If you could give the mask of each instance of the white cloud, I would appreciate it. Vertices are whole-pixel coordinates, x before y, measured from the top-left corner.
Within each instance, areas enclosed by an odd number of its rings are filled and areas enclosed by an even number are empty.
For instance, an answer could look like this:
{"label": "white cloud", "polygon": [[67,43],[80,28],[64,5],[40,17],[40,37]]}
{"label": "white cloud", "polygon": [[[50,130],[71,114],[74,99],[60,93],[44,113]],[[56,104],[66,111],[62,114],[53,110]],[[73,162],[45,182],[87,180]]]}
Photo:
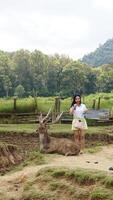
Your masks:
{"label": "white cloud", "polygon": [[94,0],[93,3],[96,7],[100,9],[104,9],[106,11],[113,11],[113,0]]}

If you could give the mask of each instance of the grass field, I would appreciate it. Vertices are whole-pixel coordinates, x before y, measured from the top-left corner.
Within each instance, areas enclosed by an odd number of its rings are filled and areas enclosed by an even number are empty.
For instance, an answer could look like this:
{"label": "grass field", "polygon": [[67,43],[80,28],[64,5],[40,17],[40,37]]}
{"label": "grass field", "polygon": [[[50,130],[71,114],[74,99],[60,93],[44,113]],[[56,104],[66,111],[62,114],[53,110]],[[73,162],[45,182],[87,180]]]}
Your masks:
{"label": "grass field", "polygon": [[[28,134],[35,132],[39,125],[37,124],[0,124],[0,133],[7,132],[12,132],[12,131],[17,133],[22,132],[24,132]],[[52,124],[54,125],[50,125],[49,132],[51,132],[53,134],[65,134],[69,135],[72,134],[71,125],[72,124]],[[88,131],[87,129],[86,133],[93,134],[103,134],[108,133],[113,134],[113,125],[109,126],[104,126],[92,127],[88,127]]]}
{"label": "grass field", "polygon": [[[96,94],[92,94],[84,97],[84,99],[85,103],[88,108],[92,108],[93,100],[94,98],[96,101],[96,107],[97,109],[98,99],[100,96],[101,100],[101,108],[111,109],[113,106],[113,93],[98,93]],[[30,98],[17,99],[17,112],[34,112],[36,107],[36,102],[34,98],[32,97],[28,97]],[[37,110],[43,112],[47,112],[51,106],[53,109],[54,105],[55,97],[37,97]],[[13,112],[14,102],[13,103],[13,98],[8,99],[2,98],[0,100],[0,112]],[[68,111],[72,100],[71,96],[70,98],[64,99],[61,100],[61,110],[64,111]]]}

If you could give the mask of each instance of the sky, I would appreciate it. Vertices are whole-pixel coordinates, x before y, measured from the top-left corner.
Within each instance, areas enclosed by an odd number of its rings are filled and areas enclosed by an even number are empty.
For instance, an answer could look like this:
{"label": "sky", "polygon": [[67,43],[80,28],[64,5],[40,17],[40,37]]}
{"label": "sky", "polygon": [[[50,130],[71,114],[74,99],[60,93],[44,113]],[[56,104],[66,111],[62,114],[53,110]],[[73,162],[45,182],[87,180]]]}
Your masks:
{"label": "sky", "polygon": [[93,51],[101,44],[101,45],[106,42],[106,40],[113,38],[113,0],[0,0],[0,50],[7,51],[15,51],[21,49],[26,49],[30,51],[34,51],[36,49],[46,54],[51,55],[56,53],[65,55],[76,60]]}

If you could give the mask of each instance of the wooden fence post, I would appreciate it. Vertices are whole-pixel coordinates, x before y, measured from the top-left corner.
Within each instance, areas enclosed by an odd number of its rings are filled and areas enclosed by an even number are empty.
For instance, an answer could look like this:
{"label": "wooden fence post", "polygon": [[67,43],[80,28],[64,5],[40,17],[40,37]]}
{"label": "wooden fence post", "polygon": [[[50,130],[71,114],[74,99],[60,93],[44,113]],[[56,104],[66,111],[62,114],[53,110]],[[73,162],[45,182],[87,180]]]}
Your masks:
{"label": "wooden fence post", "polygon": [[33,92],[34,104],[35,113],[37,113],[38,108],[37,101],[37,93],[33,88]]}
{"label": "wooden fence post", "polygon": [[52,119],[54,120],[56,117],[60,112],[60,97],[55,97],[54,109],[53,110]]}
{"label": "wooden fence post", "polygon": [[113,106],[111,109],[111,114],[110,118],[113,118]]}
{"label": "wooden fence post", "polygon": [[14,97],[14,99],[13,97],[14,102],[13,106],[14,105],[13,107],[13,111],[16,112],[17,108],[17,103],[16,105],[17,101],[17,97]]}
{"label": "wooden fence post", "polygon": [[35,112],[36,114],[38,110],[37,101],[37,96],[34,96],[34,102],[35,108]]}
{"label": "wooden fence post", "polygon": [[98,101],[97,108],[99,111],[100,107],[100,102],[101,98],[99,96]]}
{"label": "wooden fence post", "polygon": [[97,100],[93,99],[92,109],[95,109],[96,101]]}
{"label": "wooden fence post", "polygon": [[55,111],[56,115],[60,113],[60,97],[56,97],[55,100]]}

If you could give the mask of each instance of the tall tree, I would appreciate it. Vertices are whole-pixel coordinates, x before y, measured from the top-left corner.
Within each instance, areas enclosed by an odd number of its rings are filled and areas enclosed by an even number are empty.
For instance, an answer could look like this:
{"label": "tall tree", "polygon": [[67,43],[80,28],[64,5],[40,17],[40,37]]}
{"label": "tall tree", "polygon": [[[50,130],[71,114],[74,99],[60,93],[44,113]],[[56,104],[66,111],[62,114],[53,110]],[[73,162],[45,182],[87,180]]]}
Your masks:
{"label": "tall tree", "polygon": [[10,91],[12,87],[11,79],[10,74],[11,76],[11,71],[9,63],[9,59],[7,55],[3,52],[1,50],[0,55],[0,86],[1,84],[0,91],[0,96],[8,96]]}
{"label": "tall tree", "polygon": [[31,91],[33,87],[32,72],[30,64],[30,52],[25,50],[22,50],[18,51],[14,54],[13,59],[14,66],[15,76],[15,86],[16,88],[19,84],[24,86],[25,90],[25,94],[28,95],[30,95]]}
{"label": "tall tree", "polygon": [[71,95],[78,92],[80,93],[84,93],[84,89],[85,77],[86,79],[83,69],[83,65],[79,62],[75,62],[77,61],[73,62],[65,66],[63,70],[62,88],[63,93],[66,95]]}
{"label": "tall tree", "polygon": [[48,94],[47,85],[47,78],[48,62],[48,56],[45,55],[39,51],[35,50],[31,55],[31,64],[32,68],[33,82],[33,87],[36,92],[37,90],[38,95],[45,95],[43,94],[47,95]]}

